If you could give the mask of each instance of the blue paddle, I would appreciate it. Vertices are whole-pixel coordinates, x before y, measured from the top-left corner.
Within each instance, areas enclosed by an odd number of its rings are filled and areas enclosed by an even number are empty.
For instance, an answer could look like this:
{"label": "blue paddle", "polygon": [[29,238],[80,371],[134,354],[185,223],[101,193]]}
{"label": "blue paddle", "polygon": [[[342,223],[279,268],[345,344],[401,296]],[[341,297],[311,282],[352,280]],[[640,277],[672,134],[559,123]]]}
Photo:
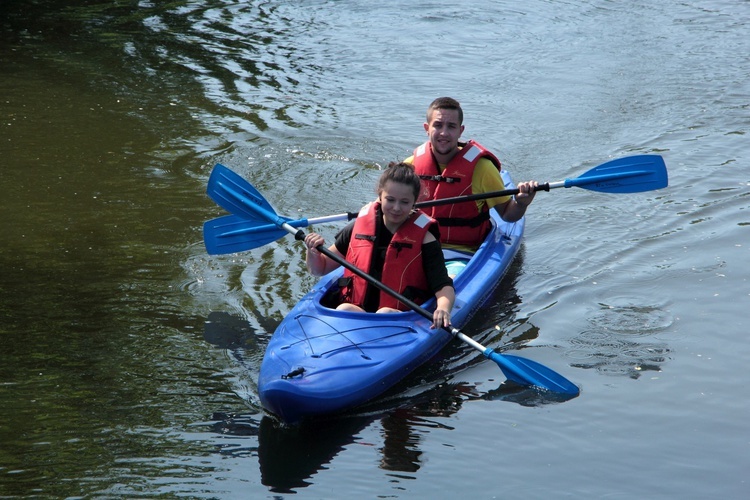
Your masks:
{"label": "blue paddle", "polygon": [[[265,220],[278,228],[295,236],[296,240],[304,240],[305,232],[293,226],[287,218],[278,216],[261,194],[240,176],[223,166],[217,164],[209,179],[209,193],[215,193],[211,196],[218,203],[238,216],[247,220]],[[570,396],[577,396],[580,392],[578,387],[567,379],[541,364],[528,359],[496,352],[492,349],[483,346],[454,327],[442,327],[453,335],[482,353],[497,364],[508,379],[522,385],[528,385]],[[326,256],[364,279],[371,284],[400,301],[431,322],[434,316],[428,311],[334,253],[321,244],[317,249]]]}
{"label": "blue paddle", "polygon": [[[668,178],[666,166],[662,157],[658,155],[636,155],[612,160],[591,169],[577,178],[539,185],[536,191],[547,191],[558,188],[578,187],[593,191],[611,193],[633,193],[659,189],[667,186]],[[274,223],[268,223],[254,215],[235,211],[222,190],[223,183],[209,180],[208,194],[222,207],[237,215],[223,217],[208,221],[204,225],[204,241],[209,254],[224,254],[244,251],[263,246],[285,236],[286,232]],[[417,208],[465,202],[517,194],[519,189],[506,190],[427,201],[416,203]],[[226,175],[248,199],[264,199],[254,187],[241,178],[222,165],[216,165],[213,175],[219,177]],[[293,227],[299,228],[311,225],[355,218],[357,213],[343,213],[319,218],[293,220],[285,218],[284,220]]]}

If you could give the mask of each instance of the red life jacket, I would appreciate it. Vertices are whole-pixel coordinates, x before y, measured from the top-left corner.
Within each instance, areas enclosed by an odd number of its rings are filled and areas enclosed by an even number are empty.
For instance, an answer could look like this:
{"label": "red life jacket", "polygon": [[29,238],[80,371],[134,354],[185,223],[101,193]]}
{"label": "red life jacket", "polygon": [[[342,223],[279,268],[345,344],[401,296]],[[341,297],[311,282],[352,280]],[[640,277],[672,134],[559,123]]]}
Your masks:
{"label": "red life jacket", "polygon": [[[381,282],[418,304],[422,303],[431,296],[428,283],[423,269],[422,258],[422,243],[426,234],[436,222],[421,211],[415,211],[397,230],[387,248],[384,259]],[[354,224],[352,236],[345,259],[370,275],[378,225],[382,224],[382,215],[379,202],[373,202],[362,208]],[[366,280],[346,269],[344,273],[342,292],[342,300],[363,307],[366,292],[369,285]],[[404,311],[410,308],[385,292],[380,291],[379,307],[389,307]]]}
{"label": "red life jacket", "polygon": [[[475,141],[471,140],[461,145],[462,149],[452,158],[442,173],[434,156],[430,142],[425,143],[415,149],[413,163],[416,172],[422,180],[422,191],[418,201],[447,198],[472,194],[472,177],[476,163],[482,158],[489,158],[500,172],[501,164],[497,157]],[[475,202],[466,202],[424,208],[424,212],[437,220],[441,229],[441,242],[472,247],[477,247],[483,242],[491,227],[487,205],[479,212]]]}

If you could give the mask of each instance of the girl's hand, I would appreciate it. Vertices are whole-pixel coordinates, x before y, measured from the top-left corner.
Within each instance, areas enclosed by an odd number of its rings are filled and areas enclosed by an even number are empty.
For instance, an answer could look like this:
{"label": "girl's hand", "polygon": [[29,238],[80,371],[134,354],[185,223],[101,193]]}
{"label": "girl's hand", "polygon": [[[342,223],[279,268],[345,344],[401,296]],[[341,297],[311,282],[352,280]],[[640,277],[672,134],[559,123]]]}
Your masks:
{"label": "girl's hand", "polygon": [[308,249],[308,251],[314,255],[317,255],[321,253],[317,249],[318,246],[326,244],[323,237],[316,233],[309,233],[304,237],[304,242]]}
{"label": "girl's hand", "polygon": [[433,314],[433,322],[431,326],[432,329],[436,329],[442,327],[448,327],[451,325],[450,314],[447,310],[441,309],[436,309]]}

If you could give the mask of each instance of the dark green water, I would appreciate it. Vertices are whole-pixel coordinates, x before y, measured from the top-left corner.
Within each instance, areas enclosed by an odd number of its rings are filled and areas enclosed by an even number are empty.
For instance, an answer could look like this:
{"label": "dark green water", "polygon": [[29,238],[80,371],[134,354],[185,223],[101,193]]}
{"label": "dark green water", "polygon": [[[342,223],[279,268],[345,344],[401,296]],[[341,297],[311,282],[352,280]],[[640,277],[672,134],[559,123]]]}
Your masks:
{"label": "dark green water", "polygon": [[[0,497],[377,498],[552,498],[745,498],[748,493],[747,347],[741,327],[748,305],[748,144],[750,5],[746,2],[559,2],[391,3],[316,1],[289,2],[3,1],[0,5],[0,197],[2,240],[0,247]],[[496,150],[517,180],[553,181],[575,176],[610,158],[643,153],[664,154],[671,174],[669,190],[630,196],[575,192],[540,194],[530,213],[522,255],[493,301],[465,330],[494,347],[508,346],[564,374],[583,387],[580,398],[558,405],[532,394],[508,394],[498,369],[459,346],[353,417],[287,430],[261,412],[254,383],[265,343],[282,317],[315,281],[304,271],[301,249],[289,238],[245,254],[208,257],[202,243],[202,223],[223,213],[204,193],[212,165],[221,162],[247,177],[285,215],[308,218],[356,210],[370,198],[380,164],[406,156],[424,139],[421,124],[427,103],[446,93],[464,102],[469,136]],[[318,228],[330,237],[337,225]]]}

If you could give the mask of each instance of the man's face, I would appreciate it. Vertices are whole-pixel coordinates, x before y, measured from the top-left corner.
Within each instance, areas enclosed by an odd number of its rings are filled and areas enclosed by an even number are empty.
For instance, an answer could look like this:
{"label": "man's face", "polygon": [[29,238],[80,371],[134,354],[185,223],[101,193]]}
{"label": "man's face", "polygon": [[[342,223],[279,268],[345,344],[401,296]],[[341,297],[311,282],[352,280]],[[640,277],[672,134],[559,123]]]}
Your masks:
{"label": "man's face", "polygon": [[447,156],[452,156],[457,151],[458,145],[458,141],[464,129],[459,120],[459,114],[458,110],[450,109],[437,109],[433,111],[430,122],[423,124],[432,145],[433,151],[436,155]]}

